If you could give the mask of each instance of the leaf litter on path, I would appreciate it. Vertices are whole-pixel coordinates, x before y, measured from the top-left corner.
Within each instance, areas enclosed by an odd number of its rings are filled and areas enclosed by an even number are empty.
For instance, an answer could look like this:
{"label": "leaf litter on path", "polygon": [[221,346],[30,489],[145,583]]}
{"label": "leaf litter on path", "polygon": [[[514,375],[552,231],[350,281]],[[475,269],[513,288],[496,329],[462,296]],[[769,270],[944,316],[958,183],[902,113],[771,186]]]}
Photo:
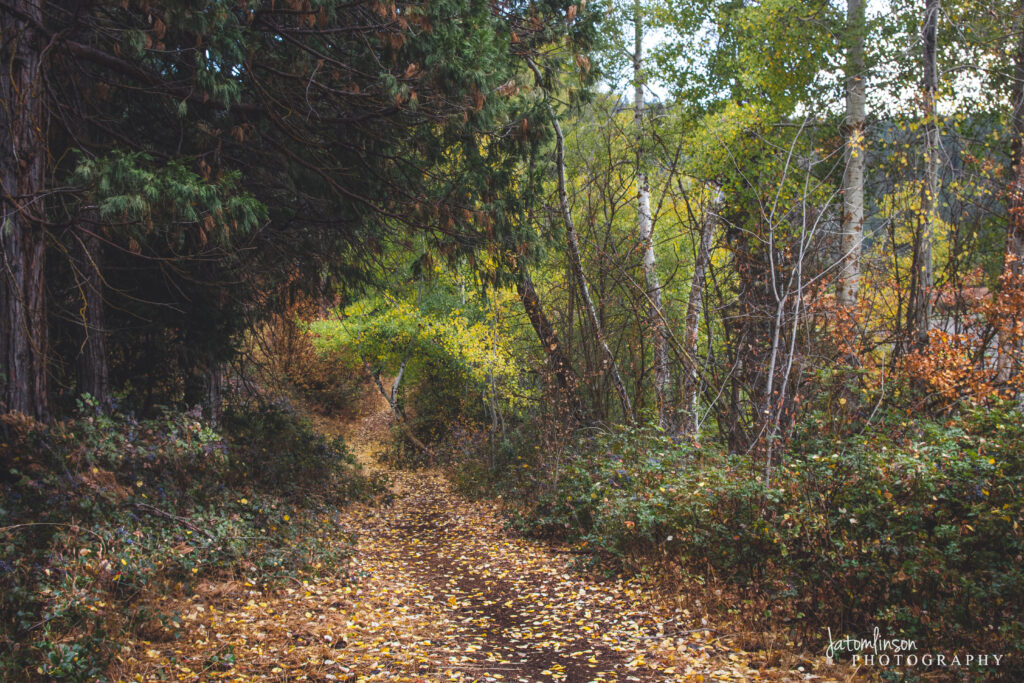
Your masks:
{"label": "leaf litter on path", "polygon": [[161,606],[181,613],[179,640],[135,643],[123,653],[122,680],[332,681],[491,681],[512,682],[808,680],[821,678],[804,672],[752,668],[749,656],[708,632],[681,625],[682,638],[665,634],[664,623],[680,618],[654,602],[636,579],[601,580],[575,572],[566,557],[543,544],[514,536],[506,530],[495,504],[468,501],[455,493],[437,471],[391,472],[395,500],[391,505],[352,507],[347,519],[336,523],[339,538],[354,532],[359,540],[353,559],[332,578],[305,579],[276,592],[242,581],[228,587],[208,586],[178,604]]}

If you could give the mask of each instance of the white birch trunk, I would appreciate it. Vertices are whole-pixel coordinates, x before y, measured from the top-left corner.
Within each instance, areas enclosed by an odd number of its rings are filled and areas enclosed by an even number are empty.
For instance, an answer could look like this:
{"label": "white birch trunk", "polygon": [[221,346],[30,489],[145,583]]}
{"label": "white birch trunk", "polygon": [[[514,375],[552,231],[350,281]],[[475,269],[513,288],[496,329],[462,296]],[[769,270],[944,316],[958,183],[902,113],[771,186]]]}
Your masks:
{"label": "white birch trunk", "polygon": [[842,238],[841,242],[842,258],[837,289],[837,299],[841,305],[849,307],[856,305],[859,287],[864,218],[864,179],[866,156],[865,134],[866,96],[864,45],[865,36],[864,7],[862,0],[847,0],[847,28],[848,42],[847,49],[845,145],[845,168],[843,184]]}
{"label": "white birch trunk", "polygon": [[699,429],[698,408],[697,400],[699,385],[697,356],[698,332],[702,308],[707,272],[710,262],[710,253],[723,199],[722,190],[718,189],[702,220],[701,233],[697,251],[688,299],[684,338],[684,362],[685,372],[683,384],[683,410],[681,432],[688,436],[696,436]]}
{"label": "white birch trunk", "polygon": [[650,204],[650,194],[648,178],[644,170],[643,153],[644,147],[643,116],[645,103],[641,73],[642,61],[643,18],[641,5],[638,1],[634,7],[634,46],[633,65],[634,87],[634,118],[637,140],[637,167],[638,231],[644,248],[643,260],[646,294],[649,305],[649,324],[652,340],[654,385],[658,414],[659,426],[666,431],[674,430],[675,416],[671,401],[671,376],[667,335],[653,239],[654,224]]}

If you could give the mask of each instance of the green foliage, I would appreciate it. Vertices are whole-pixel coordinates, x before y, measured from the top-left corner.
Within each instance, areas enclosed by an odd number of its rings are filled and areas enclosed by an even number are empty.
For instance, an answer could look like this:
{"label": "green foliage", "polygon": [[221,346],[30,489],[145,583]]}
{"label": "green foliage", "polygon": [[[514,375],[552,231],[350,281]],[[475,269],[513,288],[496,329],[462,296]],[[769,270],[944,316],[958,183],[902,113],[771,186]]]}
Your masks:
{"label": "green foliage", "polygon": [[241,576],[254,583],[337,570],[350,550],[333,527],[338,504],[378,492],[381,483],[368,481],[358,472],[343,442],[326,442],[285,407],[267,405],[247,410],[233,408],[228,414],[226,439],[193,415],[166,411],[151,421],[101,412],[87,396],[73,419],[47,427],[9,415],[4,419],[14,439],[0,446],[0,455],[10,467],[0,475],[4,503],[0,507],[0,678],[30,671],[47,680],[98,681],[118,641],[143,628],[173,638],[180,624],[174,615],[157,614],[145,605],[148,596],[188,591],[202,580]]}
{"label": "green foliage", "polygon": [[[300,7],[220,0],[103,3],[46,19],[45,35],[61,35],[34,99],[51,118],[43,158],[46,192],[59,188],[47,210],[47,307],[54,338],[38,345],[51,350],[54,385],[73,386],[84,325],[109,331],[105,339],[111,386],[128,387],[132,407],[150,416],[154,405],[207,402],[219,371],[237,357],[246,331],[289,308],[298,298],[369,278],[374,255],[416,236],[453,263],[509,249],[532,251],[538,238],[526,217],[541,176],[526,164],[548,133],[543,111],[525,85],[524,54],[573,67],[581,84],[592,80],[583,55],[598,13],[568,0],[498,6],[479,0],[449,0],[415,4],[340,4],[317,0]],[[75,390],[54,398],[55,414],[68,414]],[[16,108],[9,112],[35,130],[38,116]]]}
{"label": "green foliage", "polygon": [[461,416],[477,416],[482,410],[482,399],[495,387],[503,404],[514,407],[515,397],[520,394],[518,365],[506,340],[499,337],[491,313],[480,310],[479,301],[469,301],[468,305],[453,308],[450,300],[440,307],[434,295],[429,301],[420,306],[391,296],[364,299],[344,309],[344,320],[322,320],[313,322],[310,327],[315,346],[321,354],[344,359],[350,365],[366,363],[371,372],[394,377],[404,368],[399,397],[402,406],[408,406],[416,419],[417,430],[430,440],[443,437],[454,420]]}
{"label": "green foliage", "polygon": [[667,0],[655,9],[656,20],[668,30],[669,37],[655,48],[652,56],[669,84],[686,104],[703,110],[712,109],[727,101],[743,105],[750,104],[770,108],[777,113],[789,115],[797,104],[810,102],[815,94],[824,96],[828,84],[821,82],[834,62],[837,50],[836,31],[839,15],[829,3],[786,0],[746,3],[733,0]]}
{"label": "green foliage", "polygon": [[223,426],[227,436],[228,452],[233,454],[230,465],[232,478],[272,495],[284,494],[296,500],[315,501],[337,504],[348,500],[359,499],[378,492],[383,488],[382,480],[369,481],[361,475],[354,456],[341,438],[327,438],[317,433],[310,422],[285,403],[263,403],[256,410],[231,405],[223,415]]}
{"label": "green foliage", "polygon": [[449,371],[453,378],[479,386],[485,384],[491,374],[502,383],[515,381],[515,363],[506,348],[495,349],[496,340],[490,327],[483,322],[473,321],[460,309],[449,310],[439,316],[421,312],[416,305],[388,297],[364,300],[346,309],[343,321],[322,320],[314,322],[311,327],[318,350],[355,353],[374,367],[382,367],[397,372],[402,360],[408,358],[424,365],[432,365]]}
{"label": "green foliage", "polygon": [[1024,434],[1019,413],[1003,411],[969,413],[962,422],[904,424],[905,434],[893,438],[891,426],[839,443],[808,439],[799,444],[766,483],[763,463],[744,456],[682,446],[650,433],[625,431],[599,438],[562,472],[557,486],[520,522],[535,533],[568,535],[623,561],[665,558],[699,574],[711,575],[768,597],[774,616],[811,617],[804,626],[843,626],[853,633],[876,625],[929,644],[967,645],[1009,654],[1024,652],[1024,628],[1019,607],[1024,603],[1024,456]]}
{"label": "green foliage", "polygon": [[268,215],[265,207],[253,197],[240,189],[241,174],[231,170],[211,181],[186,168],[186,160],[174,160],[155,168],[151,155],[139,153],[126,154],[116,152],[108,157],[97,159],[83,159],[75,169],[74,180],[89,188],[102,221],[122,224],[126,233],[141,242],[154,232],[157,223],[160,227],[159,234],[178,249],[184,245],[190,226],[195,233],[194,240],[204,246],[208,240],[220,246],[227,246],[232,240],[251,230]]}

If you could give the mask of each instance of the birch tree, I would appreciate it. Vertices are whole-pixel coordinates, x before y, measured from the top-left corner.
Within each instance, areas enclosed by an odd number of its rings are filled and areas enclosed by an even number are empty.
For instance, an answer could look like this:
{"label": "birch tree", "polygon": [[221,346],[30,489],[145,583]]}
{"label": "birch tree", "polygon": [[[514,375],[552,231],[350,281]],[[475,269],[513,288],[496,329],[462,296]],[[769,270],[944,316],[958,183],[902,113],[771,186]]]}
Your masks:
{"label": "birch tree", "polygon": [[863,0],[847,0],[847,35],[846,76],[845,163],[843,186],[841,238],[842,258],[837,289],[837,299],[842,306],[851,307],[856,304],[859,288],[864,219],[864,175],[865,171],[866,67],[864,53],[865,27],[865,10]]}
{"label": "birch tree", "polygon": [[643,248],[643,266],[646,294],[649,304],[649,322],[653,355],[654,388],[658,412],[659,426],[665,430],[673,430],[675,421],[674,412],[670,397],[671,371],[663,305],[654,244],[654,222],[651,210],[649,181],[644,168],[645,137],[644,132],[644,80],[642,72],[643,60],[644,17],[642,4],[637,0],[633,8],[634,39],[633,64],[634,106],[634,119],[636,131],[636,163],[638,223],[638,232]]}
{"label": "birch tree", "polygon": [[723,201],[723,194],[720,188],[714,188],[714,197],[704,214],[687,303],[684,337],[684,357],[683,400],[680,432],[689,436],[696,436],[699,427],[698,410],[698,394],[699,384],[697,354],[699,324],[704,303],[704,294],[710,260],[711,248]]}

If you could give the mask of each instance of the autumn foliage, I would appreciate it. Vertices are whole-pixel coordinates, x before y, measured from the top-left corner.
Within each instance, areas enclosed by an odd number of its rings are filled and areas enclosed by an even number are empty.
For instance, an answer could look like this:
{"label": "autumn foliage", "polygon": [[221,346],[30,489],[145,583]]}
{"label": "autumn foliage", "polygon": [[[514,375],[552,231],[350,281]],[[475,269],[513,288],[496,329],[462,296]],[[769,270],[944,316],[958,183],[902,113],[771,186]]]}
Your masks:
{"label": "autumn foliage", "polygon": [[1024,376],[1021,372],[1021,351],[1024,346],[1024,325],[1021,314],[1024,309],[1024,275],[1009,271],[1000,278],[998,290],[992,295],[982,287],[940,292],[940,300],[952,300],[964,308],[956,330],[933,329],[929,332],[927,346],[910,354],[905,359],[908,374],[935,393],[943,406],[952,406],[963,400],[974,405],[989,405],[1001,399],[1012,399],[1024,393]]}

